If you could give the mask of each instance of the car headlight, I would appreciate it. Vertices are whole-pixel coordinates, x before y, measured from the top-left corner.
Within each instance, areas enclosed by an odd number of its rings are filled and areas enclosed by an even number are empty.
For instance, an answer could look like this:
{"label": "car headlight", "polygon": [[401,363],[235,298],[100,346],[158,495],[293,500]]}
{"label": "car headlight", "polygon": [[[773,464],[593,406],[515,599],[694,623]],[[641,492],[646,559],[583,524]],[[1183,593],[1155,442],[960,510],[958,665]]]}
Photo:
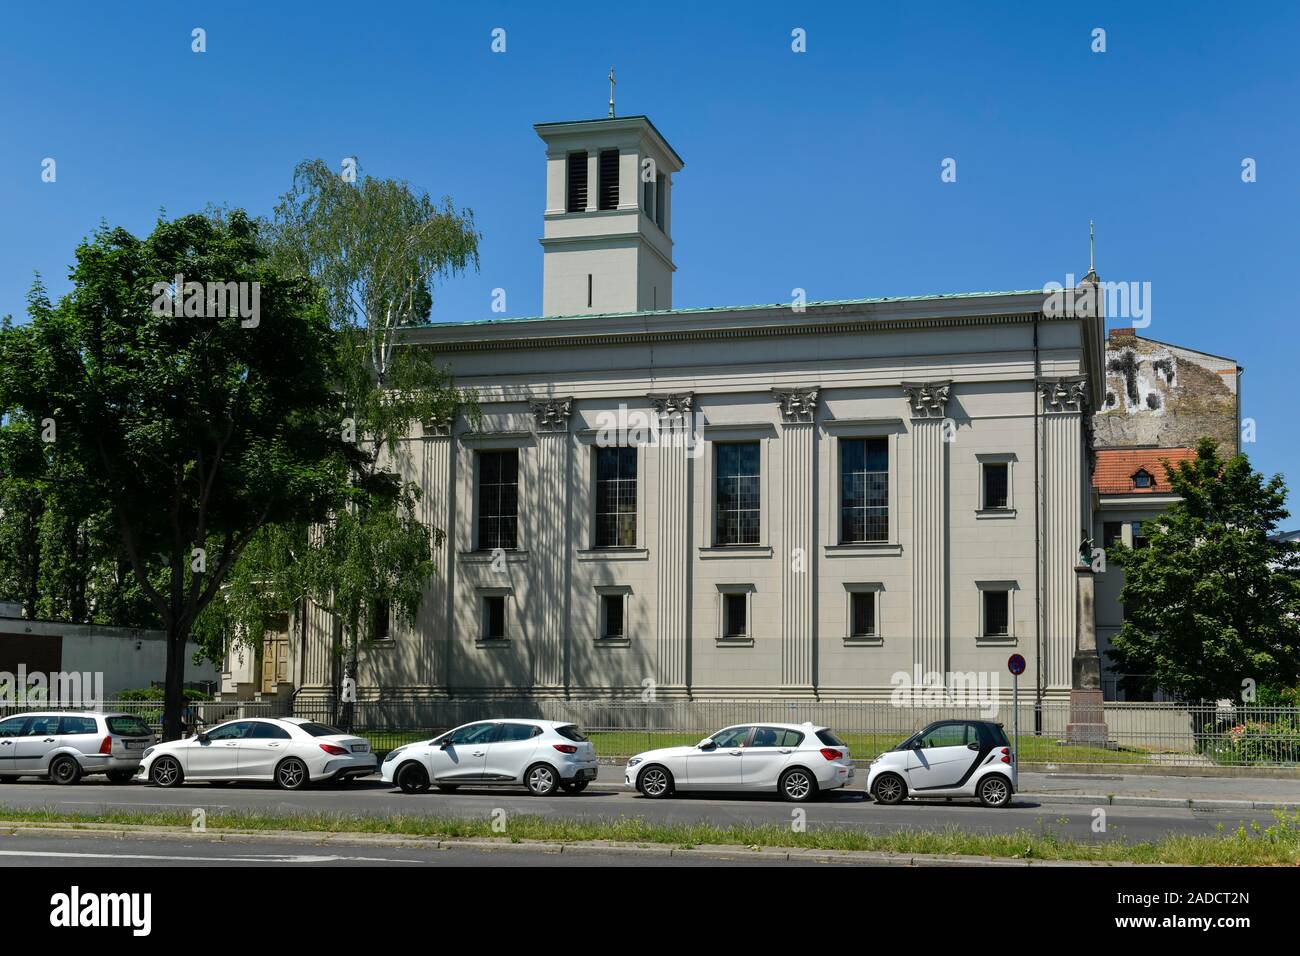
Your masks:
{"label": "car headlight", "polygon": [[155,748],[151,747],[146,749],[143,753],[142,758],[145,759],[149,758],[152,753],[153,753]]}
{"label": "car headlight", "polygon": [[639,757],[633,757],[628,761],[627,765],[629,768],[637,765],[643,761],[643,758]]}
{"label": "car headlight", "polygon": [[388,753],[384,759],[384,764],[393,760],[406,748],[398,748]]}

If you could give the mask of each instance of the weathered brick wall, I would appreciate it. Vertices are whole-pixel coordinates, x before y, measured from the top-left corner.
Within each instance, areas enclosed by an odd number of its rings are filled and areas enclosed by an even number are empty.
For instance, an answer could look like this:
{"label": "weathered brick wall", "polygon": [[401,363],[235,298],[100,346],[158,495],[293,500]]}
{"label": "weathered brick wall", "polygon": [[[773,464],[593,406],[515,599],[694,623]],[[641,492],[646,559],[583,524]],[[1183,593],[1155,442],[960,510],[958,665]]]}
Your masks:
{"label": "weathered brick wall", "polygon": [[1094,421],[1097,448],[1142,446],[1191,447],[1204,435],[1215,439],[1226,451],[1238,451],[1237,384],[1235,361],[1127,334],[1130,330],[1114,330],[1108,339],[1106,357],[1106,391]]}

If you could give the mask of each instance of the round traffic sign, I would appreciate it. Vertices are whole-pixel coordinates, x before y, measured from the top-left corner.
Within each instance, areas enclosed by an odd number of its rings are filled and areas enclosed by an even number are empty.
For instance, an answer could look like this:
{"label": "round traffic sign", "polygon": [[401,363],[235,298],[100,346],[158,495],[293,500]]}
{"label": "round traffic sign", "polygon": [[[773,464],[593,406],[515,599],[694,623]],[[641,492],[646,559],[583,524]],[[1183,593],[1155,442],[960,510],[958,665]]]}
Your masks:
{"label": "round traffic sign", "polygon": [[1017,675],[1023,674],[1026,668],[1026,662],[1024,657],[1019,654],[1014,654],[1009,657],[1007,664],[1010,674]]}

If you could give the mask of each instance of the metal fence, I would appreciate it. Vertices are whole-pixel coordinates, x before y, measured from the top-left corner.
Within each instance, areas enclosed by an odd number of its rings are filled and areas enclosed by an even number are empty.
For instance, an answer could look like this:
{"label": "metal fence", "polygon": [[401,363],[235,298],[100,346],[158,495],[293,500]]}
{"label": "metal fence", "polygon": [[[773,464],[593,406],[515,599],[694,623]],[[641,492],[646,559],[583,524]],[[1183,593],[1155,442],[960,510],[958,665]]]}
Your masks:
{"label": "metal fence", "polygon": [[[694,743],[724,726],[758,722],[815,723],[830,728],[846,742],[854,759],[866,760],[892,747],[933,720],[953,718],[995,719],[1012,731],[1011,704],[1003,700],[986,706],[919,705],[899,707],[888,701],[839,700],[789,701],[767,699],[670,701],[522,699],[366,700],[353,706],[351,730],[368,738],[377,752],[432,737],[449,728],[475,720],[516,717],[570,721],[584,728],[602,757],[621,758],[655,747]],[[1038,708],[1030,701],[1021,703],[1019,748],[1021,763],[1204,766],[1300,767],[1300,711],[1293,707],[1272,707],[1113,702],[1105,703],[1106,745],[1072,743],[1069,727],[1072,717],[1069,701],[1047,701]],[[343,720],[342,707],[325,700],[192,702],[189,726],[204,729],[231,719],[290,715],[333,724]],[[160,732],[161,701],[107,701],[99,709],[135,713]],[[0,708],[0,718],[14,713],[44,709],[34,706]]]}

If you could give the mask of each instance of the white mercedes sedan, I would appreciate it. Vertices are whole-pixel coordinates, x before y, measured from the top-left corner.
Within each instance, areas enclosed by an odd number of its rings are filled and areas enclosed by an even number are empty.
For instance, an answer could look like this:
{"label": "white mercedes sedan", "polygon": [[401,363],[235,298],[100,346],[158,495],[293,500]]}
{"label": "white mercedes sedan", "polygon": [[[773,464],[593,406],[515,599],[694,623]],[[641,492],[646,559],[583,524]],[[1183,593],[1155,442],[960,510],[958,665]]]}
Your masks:
{"label": "white mercedes sedan", "polygon": [[704,791],[773,792],[794,803],[812,800],[821,792],[846,786],[855,776],[847,745],[827,728],[809,724],[761,723],[729,726],[694,745],[657,749],[633,756],[626,765],[625,782],[647,797],[658,799],[683,791]]}
{"label": "white mercedes sedan", "polygon": [[174,787],[186,782],[204,781],[215,784],[234,782],[273,782],[285,790],[297,790],[319,781],[349,779],[374,773],[378,766],[368,740],[307,719],[286,717],[233,720],[191,737],[159,744],[144,751],[139,773],[159,787]]}

